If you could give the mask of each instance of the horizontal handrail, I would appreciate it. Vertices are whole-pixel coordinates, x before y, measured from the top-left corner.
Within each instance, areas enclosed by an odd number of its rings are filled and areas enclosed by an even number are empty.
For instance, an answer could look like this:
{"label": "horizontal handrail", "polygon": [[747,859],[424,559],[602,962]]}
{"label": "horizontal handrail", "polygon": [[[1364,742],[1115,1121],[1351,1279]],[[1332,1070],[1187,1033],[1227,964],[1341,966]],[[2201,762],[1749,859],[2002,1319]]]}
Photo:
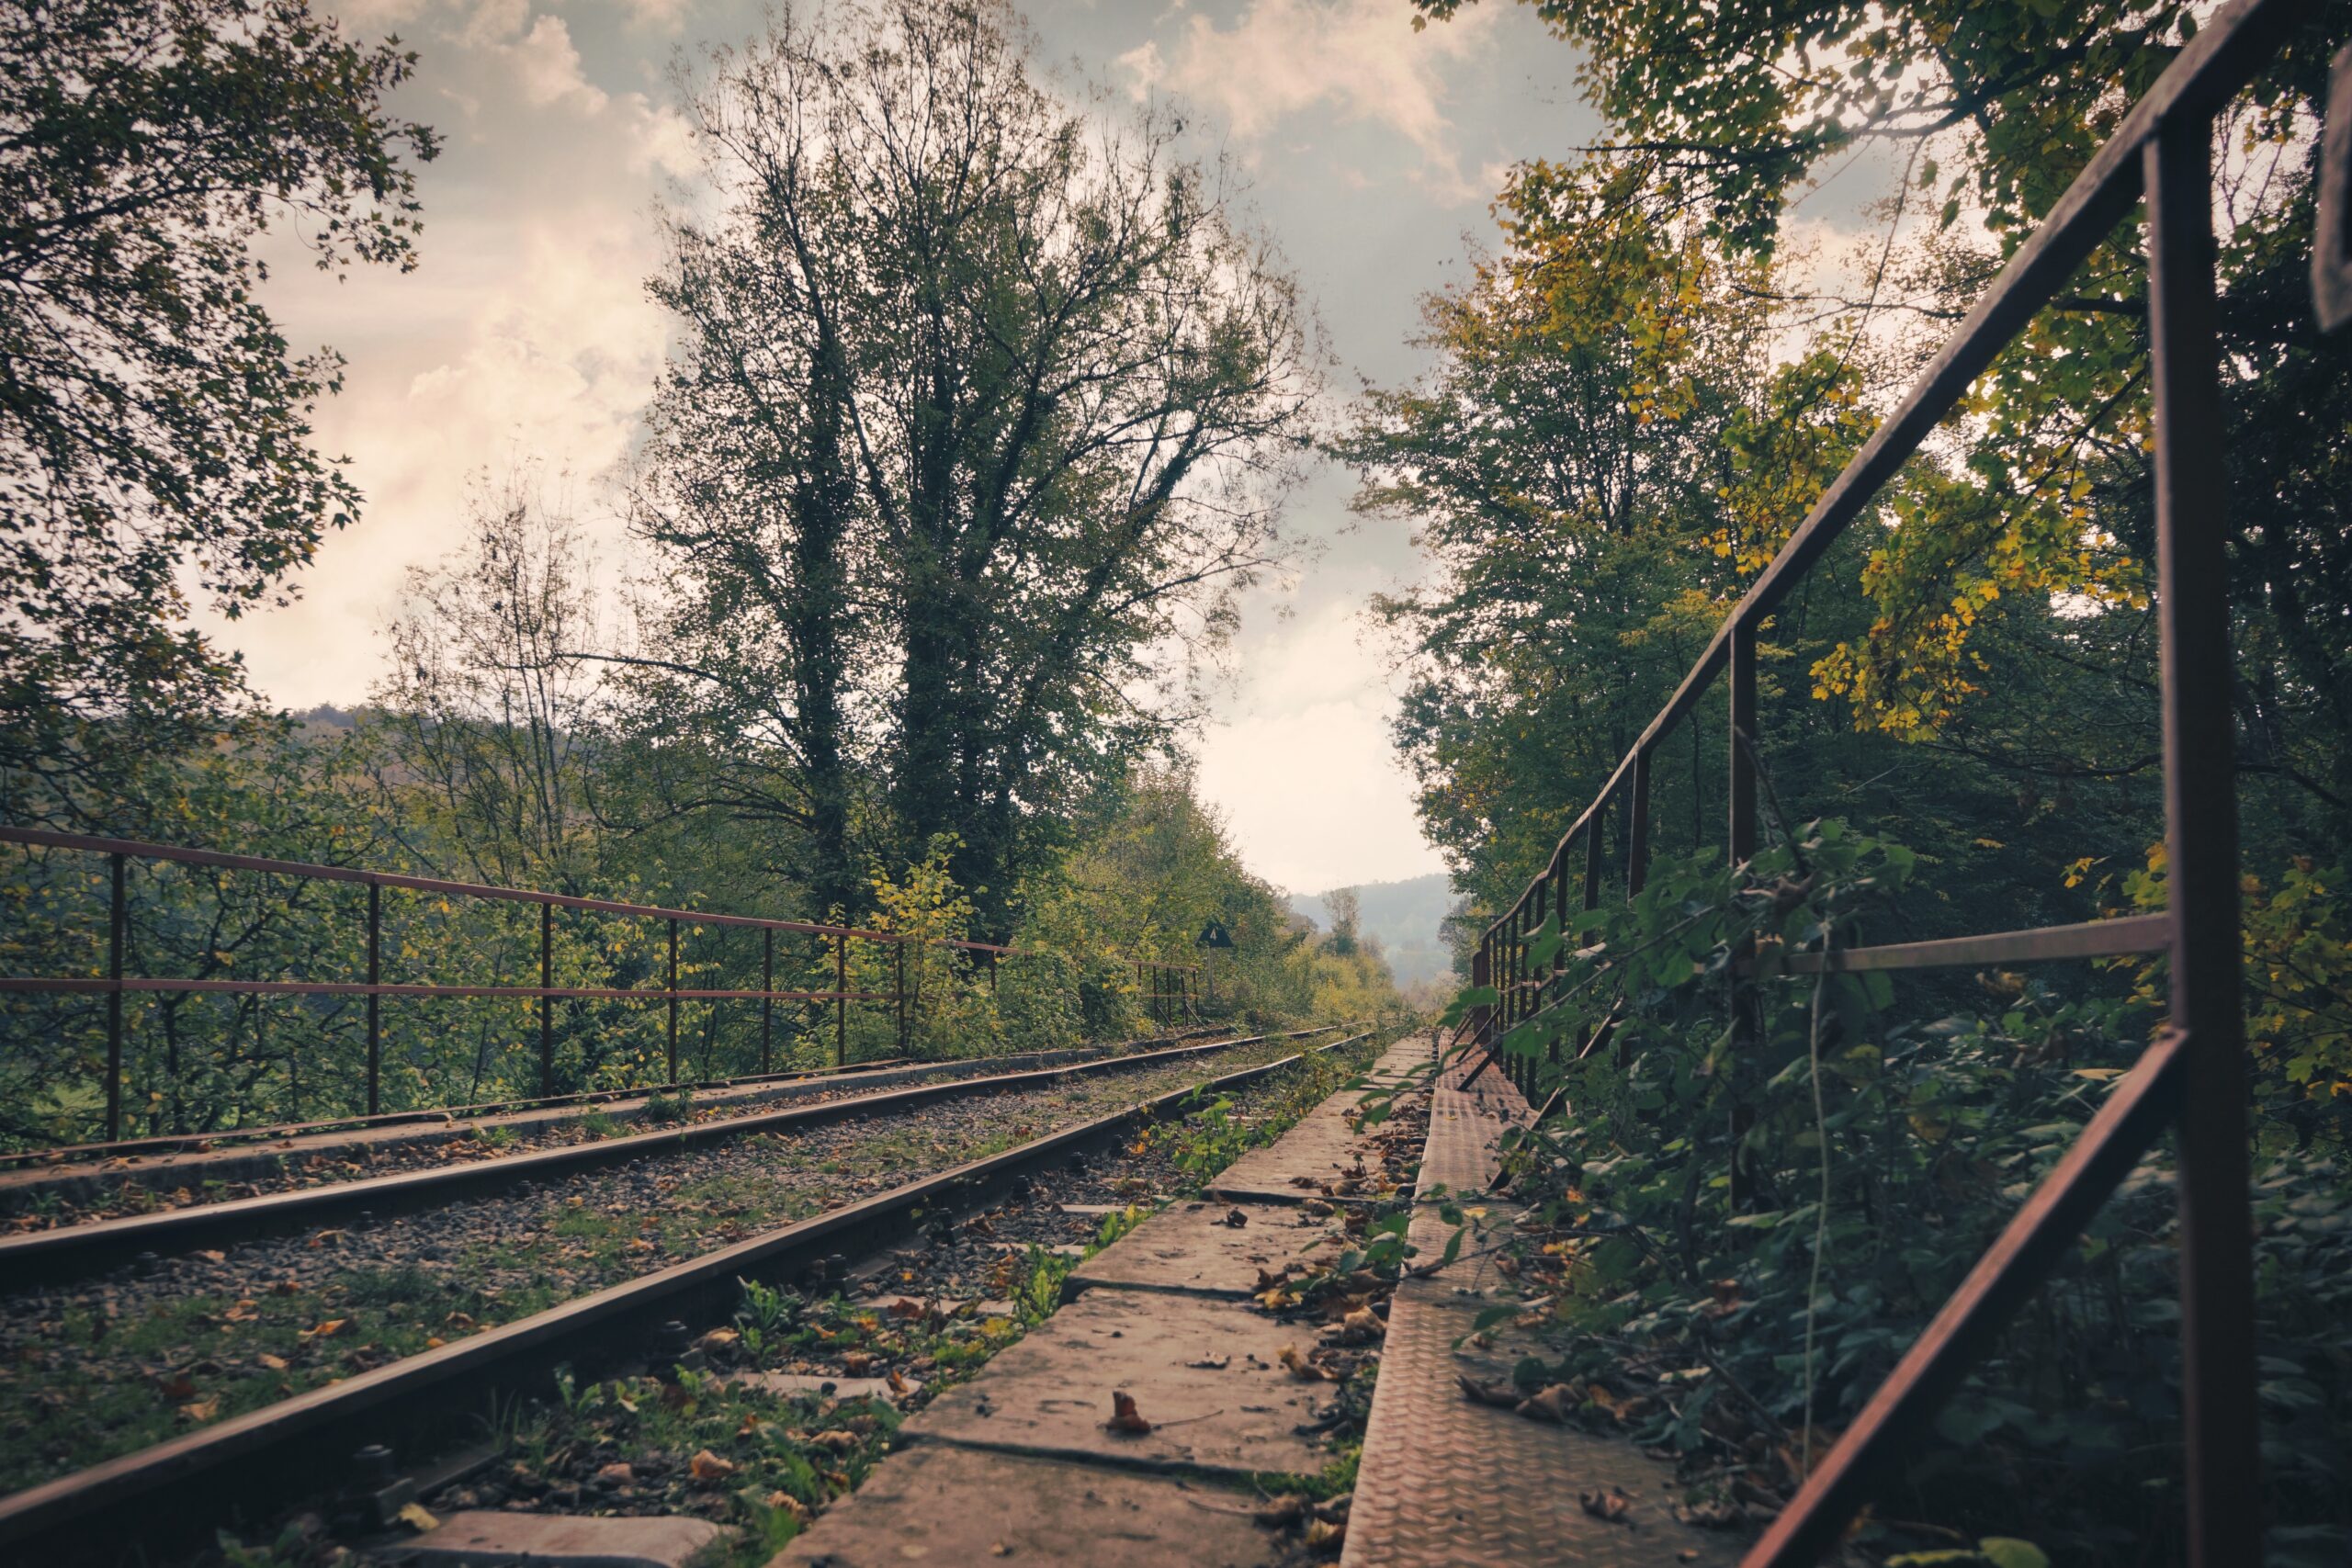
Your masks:
{"label": "horizontal handrail", "polygon": [[1758,975],[1833,973],[1914,970],[2000,963],[2031,963],[2133,955],[2165,951],[2170,944],[2172,926],[2169,915],[2153,914],[1920,942],[1785,953],[1762,953],[1742,965],[1743,972]]}

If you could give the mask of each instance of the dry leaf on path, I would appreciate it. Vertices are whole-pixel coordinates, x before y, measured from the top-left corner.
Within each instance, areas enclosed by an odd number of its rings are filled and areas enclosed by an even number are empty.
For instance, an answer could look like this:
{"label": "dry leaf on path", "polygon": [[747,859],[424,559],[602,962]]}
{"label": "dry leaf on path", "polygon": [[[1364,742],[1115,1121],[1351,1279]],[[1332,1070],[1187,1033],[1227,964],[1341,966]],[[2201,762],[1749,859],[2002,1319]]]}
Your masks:
{"label": "dry leaf on path", "polygon": [[701,1481],[716,1481],[734,1473],[736,1467],[733,1462],[717,1455],[707,1448],[696,1452],[690,1461],[690,1472],[694,1479]]}
{"label": "dry leaf on path", "polygon": [[342,1331],[348,1320],[341,1318],[326,1319],[311,1329],[300,1331],[300,1337],[308,1340],[332,1337]]}
{"label": "dry leaf on path", "polygon": [[1102,1425],[1108,1430],[1138,1435],[1147,1434],[1152,1430],[1151,1423],[1142,1416],[1132,1395],[1124,1391],[1114,1391],[1114,1416]]}
{"label": "dry leaf on path", "polygon": [[1306,1543],[1310,1550],[1320,1551],[1337,1551],[1343,1546],[1346,1530],[1345,1524],[1317,1519],[1309,1522],[1306,1535]]}
{"label": "dry leaf on path", "polygon": [[401,1522],[407,1524],[421,1533],[437,1529],[441,1521],[419,1503],[412,1502],[401,1507],[396,1517]]}
{"label": "dry leaf on path", "polygon": [[1620,1487],[1611,1486],[1609,1490],[1579,1493],[1579,1501],[1583,1511],[1589,1516],[1610,1522],[1633,1524],[1629,1517],[1633,1507],[1633,1499]]}

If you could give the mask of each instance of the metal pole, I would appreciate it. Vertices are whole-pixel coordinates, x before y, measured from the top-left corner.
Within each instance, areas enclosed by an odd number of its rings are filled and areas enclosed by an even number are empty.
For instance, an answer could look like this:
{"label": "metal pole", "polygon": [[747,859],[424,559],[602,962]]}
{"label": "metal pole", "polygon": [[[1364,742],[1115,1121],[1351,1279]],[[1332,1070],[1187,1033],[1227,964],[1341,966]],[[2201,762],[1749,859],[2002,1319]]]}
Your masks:
{"label": "metal pole", "polygon": [[836,934],[835,942],[836,973],[836,1066],[846,1066],[846,1010],[847,1002],[845,935]]}
{"label": "metal pole", "polygon": [[908,1054],[910,1042],[907,998],[905,940],[902,936],[895,941],[895,987],[898,1021],[898,1054],[903,1056]]}
{"label": "metal pole", "polygon": [[674,918],[668,921],[669,934],[668,938],[667,1073],[668,1086],[674,1089],[678,1081],[678,1050],[677,1043],[679,1010],[678,975],[679,923]]}
{"label": "metal pole", "polygon": [[[1735,615],[1729,642],[1728,786],[1728,854],[1733,868],[1746,863],[1756,853],[1757,780],[1753,750],[1757,738],[1757,677],[1754,626]],[[1746,1101],[1741,1087],[1756,1065],[1750,985],[1742,979],[1737,962],[1731,968],[1732,1051],[1731,1075],[1734,1089],[1728,1114],[1732,1143],[1728,1192],[1730,1210],[1736,1215],[1747,1207],[1750,1188],[1740,1144],[1753,1122],[1754,1111]],[[1752,944],[1744,944],[1742,958]]]}
{"label": "metal pole", "polygon": [[774,927],[763,928],[763,1009],[761,1072],[763,1076],[771,1071],[774,997]]}
{"label": "metal pole", "polygon": [[112,984],[107,1001],[107,1047],[106,1078],[107,1127],[108,1142],[122,1138],[123,981],[127,920],[126,857],[120,852],[110,855],[109,958],[107,974]]}
{"label": "metal pole", "polygon": [[[543,1097],[553,1097],[556,1091],[554,1082],[552,1016],[556,998],[543,994],[538,999],[540,1063],[540,1092]],[[542,904],[540,943],[540,986],[543,992],[552,989],[552,942],[553,904]]]}
{"label": "metal pole", "polygon": [[2239,973],[2241,955],[2232,661],[2223,483],[2218,455],[2226,423],[2218,388],[2210,119],[2201,115],[2165,121],[2143,152],[2147,200],[2169,896],[2172,922],[2171,1022],[2186,1032],[2178,1134],[2180,1289],[2188,1560],[2197,1568],[2256,1562],[2262,1557],[2257,1387],[2249,1209],[2245,1066]]}
{"label": "metal pole", "polygon": [[1645,886],[1649,855],[1651,757],[1646,747],[1637,750],[1631,781],[1627,821],[1626,896],[1629,902]]}
{"label": "metal pole", "polygon": [[381,886],[371,881],[368,885],[367,978],[370,989],[367,998],[367,1103],[369,1115],[379,1111],[380,1051],[380,997],[373,988],[380,984],[381,931]]}

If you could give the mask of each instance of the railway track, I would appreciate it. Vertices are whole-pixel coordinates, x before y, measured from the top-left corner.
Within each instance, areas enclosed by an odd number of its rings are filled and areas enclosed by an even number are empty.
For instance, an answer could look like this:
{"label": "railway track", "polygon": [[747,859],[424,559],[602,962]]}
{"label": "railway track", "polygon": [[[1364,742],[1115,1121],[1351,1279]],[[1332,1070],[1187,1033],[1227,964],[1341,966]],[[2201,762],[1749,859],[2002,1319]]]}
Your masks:
{"label": "railway track", "polygon": [[[957,1077],[865,1093],[843,1094],[639,1133],[568,1144],[496,1157],[300,1187],[283,1191],[0,1236],[0,1280],[11,1290],[79,1277],[121,1265],[343,1222],[363,1214],[378,1220],[476,1195],[752,1135],[817,1126],[830,1122],[1183,1060],[1258,1043],[1267,1035],[1170,1046],[1024,1071]],[[1303,1038],[1324,1031],[1305,1031],[1287,1037]]]}
{"label": "railway track", "polygon": [[[229,1514],[261,1515],[294,1497],[334,1494],[354,1451],[371,1443],[392,1443],[404,1452],[433,1451],[478,1425],[500,1403],[543,1393],[557,1364],[593,1371],[650,1357],[661,1324],[721,1320],[736,1303],[742,1280],[806,1280],[911,1233],[923,1213],[985,1201],[1032,1171],[1103,1144],[1137,1122],[1165,1116],[1200,1089],[1240,1089],[1302,1059],[1295,1053],[1201,1081],[1182,1071],[1204,1055],[1269,1040],[1268,1036],[1152,1052],[1069,1068],[930,1085],[771,1114],[768,1131],[997,1096],[997,1107],[1051,1091],[1051,1083],[1125,1068],[1187,1080],[1114,1110],[1023,1138],[1028,1126],[998,1126],[1019,1142],[801,1219],[770,1227],[445,1344],[434,1339],[425,1349],[0,1498],[0,1557],[28,1562],[109,1562],[159,1551],[176,1520],[203,1528]],[[153,1217],[186,1227],[182,1238],[226,1219],[222,1206]],[[134,1506],[141,1524],[132,1543],[94,1519]],[[356,1183],[274,1197],[350,1205]],[[682,1145],[685,1153],[750,1133],[736,1118]],[[490,1163],[510,1186],[548,1166],[514,1170],[523,1156]],[[1315,1049],[1330,1052],[1365,1040],[1362,1032]],[[399,1177],[411,1198],[433,1188]],[[70,1233],[40,1233],[17,1241],[40,1242]],[[678,1156],[681,1133],[661,1135]],[[484,1166],[447,1174],[480,1178]]]}

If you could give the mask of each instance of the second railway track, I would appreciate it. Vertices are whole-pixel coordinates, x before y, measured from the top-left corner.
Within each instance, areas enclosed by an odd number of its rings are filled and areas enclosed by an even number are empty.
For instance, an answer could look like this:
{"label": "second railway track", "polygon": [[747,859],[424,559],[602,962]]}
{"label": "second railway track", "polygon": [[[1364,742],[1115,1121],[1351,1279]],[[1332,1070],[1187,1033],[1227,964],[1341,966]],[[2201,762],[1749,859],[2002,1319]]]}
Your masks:
{"label": "second railway track", "polygon": [[1308,1030],[1278,1036],[1258,1036],[1169,1046],[1031,1070],[945,1078],[868,1092],[838,1095],[639,1133],[546,1147],[507,1156],[292,1188],[288,1190],[31,1231],[0,1238],[0,1288],[10,1291],[85,1276],[125,1264],[222,1247],[367,1216],[380,1220],[473,1196],[756,1134],[821,1125],[826,1122],[1203,1057],[1278,1039],[1301,1039],[1327,1031]]}
{"label": "second railway track", "polygon": [[[918,1211],[975,1197],[1069,1151],[1106,1139],[1135,1120],[1164,1114],[1195,1089],[1200,1046],[1117,1058],[1148,1081],[1086,1082],[1100,1073],[1016,1075],[1026,1086],[987,1080],[938,1086],[918,1102],[943,1102],[956,1125],[878,1122],[899,1137],[898,1165],[818,1152],[798,1193],[769,1193],[784,1205],[735,1225],[705,1226],[693,1256],[664,1265],[661,1239],[680,1190],[671,1179],[632,1169],[568,1178],[572,1188],[602,1180],[612,1192],[537,1189],[478,1205],[467,1224],[541,1249],[539,1261],[508,1277],[504,1322],[444,1324],[435,1294],[426,1323],[399,1325],[411,1341],[427,1325],[451,1330],[400,1350],[381,1333],[397,1309],[332,1319],[312,1284],[277,1285],[288,1268],[349,1280],[390,1281],[413,1295],[420,1271],[467,1291],[496,1283],[458,1258],[420,1258],[418,1247],[384,1242],[385,1224],[356,1237],[335,1234],[246,1245],[228,1256],[175,1260],[201,1275],[172,1282],[117,1274],[114,1303],[99,1293],[19,1292],[5,1305],[21,1364],[45,1356],[53,1369],[112,1358],[108,1370],[89,1370],[79,1405],[100,1420],[108,1391],[149,1403],[191,1394],[199,1428],[40,1481],[18,1472],[19,1491],[0,1500],[0,1544],[41,1542],[41,1562],[84,1555],[72,1524],[117,1503],[216,1507],[222,1497],[267,1495],[320,1480],[317,1466],[382,1432],[422,1433],[454,1406],[478,1421],[486,1397],[542,1383],[556,1360],[594,1360],[598,1347],[639,1343],[655,1320],[709,1312],[736,1290],[738,1276],[802,1277],[833,1252],[870,1248],[911,1227]],[[142,1285],[158,1294],[199,1291],[209,1314],[232,1324],[277,1318],[277,1338],[288,1338],[287,1308],[319,1320],[293,1335],[312,1383],[238,1413],[203,1407],[229,1373],[286,1365],[289,1358],[254,1348],[263,1336],[238,1329],[244,1366],[229,1369],[216,1354],[184,1366],[190,1347],[156,1344]],[[549,1291],[528,1282],[577,1215],[580,1235],[616,1228],[598,1214],[620,1213],[653,1229],[654,1246],[593,1261]],[[1254,1081],[1295,1055],[1207,1080],[1224,1088]],[[834,1102],[823,1122],[889,1109],[870,1102]],[[763,1190],[786,1186],[770,1171],[734,1173]],[[435,1214],[407,1227],[434,1247]],[[1104,1114],[1114,1091],[1148,1091]],[[929,1162],[948,1165],[908,1182],[906,1173]],[[231,1377],[247,1398],[272,1390]]]}

